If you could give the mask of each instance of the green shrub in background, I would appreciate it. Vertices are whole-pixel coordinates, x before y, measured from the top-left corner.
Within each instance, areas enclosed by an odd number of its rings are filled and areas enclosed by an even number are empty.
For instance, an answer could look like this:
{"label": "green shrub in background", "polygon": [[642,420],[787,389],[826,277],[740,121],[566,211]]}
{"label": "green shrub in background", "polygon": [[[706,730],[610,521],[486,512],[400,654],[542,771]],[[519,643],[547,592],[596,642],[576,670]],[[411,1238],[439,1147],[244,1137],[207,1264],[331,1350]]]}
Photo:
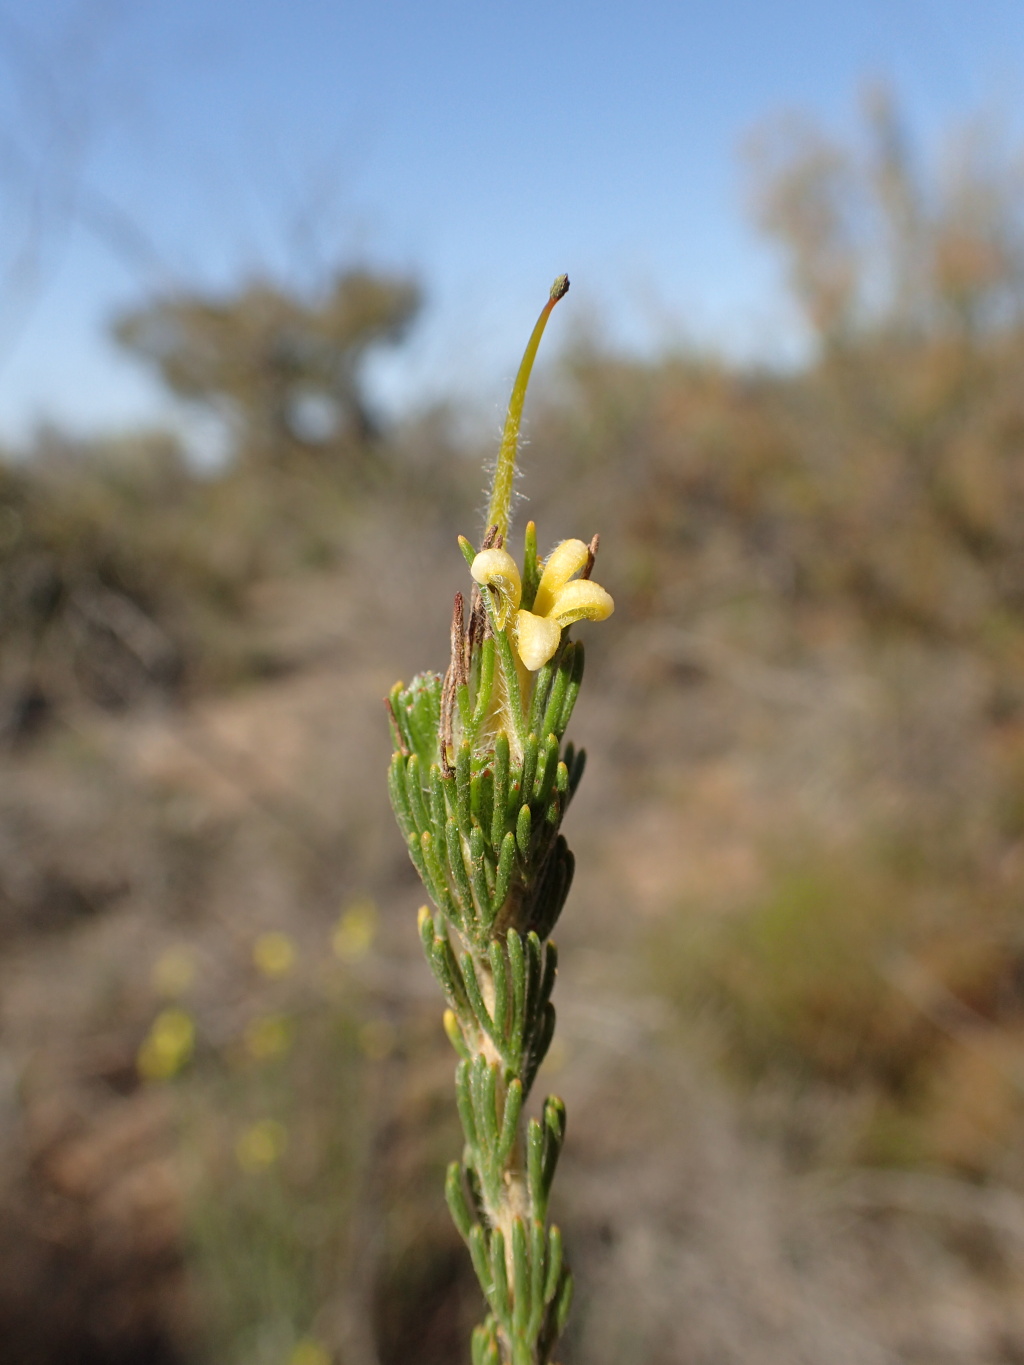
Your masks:
{"label": "green shrub in background", "polygon": [[841,850],[806,847],[796,856],[770,858],[764,892],[750,903],[734,906],[711,919],[686,911],[654,937],[656,981],[692,1018],[704,1021],[726,1071],[746,1087],[781,1081],[798,1092],[831,1091],[854,1101],[836,1153],[842,1160],[950,1166],[973,1175],[996,1174],[1016,1180],[1024,1169],[1019,1133],[1024,1104],[1024,1079],[1014,1058],[1020,1035],[1018,996],[1022,949],[1015,898],[1005,887],[980,881],[972,865],[938,858],[934,848],[874,841]]}

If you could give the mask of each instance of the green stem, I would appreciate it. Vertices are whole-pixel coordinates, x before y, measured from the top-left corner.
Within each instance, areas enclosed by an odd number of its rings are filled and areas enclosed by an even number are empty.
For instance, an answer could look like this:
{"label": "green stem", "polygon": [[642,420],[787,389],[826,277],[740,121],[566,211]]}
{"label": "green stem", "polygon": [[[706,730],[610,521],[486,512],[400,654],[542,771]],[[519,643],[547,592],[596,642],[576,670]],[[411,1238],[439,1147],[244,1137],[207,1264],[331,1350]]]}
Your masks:
{"label": "green stem", "polygon": [[503,434],[495,471],[484,531],[495,524],[503,539],[507,539],[510,521],[512,496],[520,426],[526,392],[535,357],[550,314],[557,302],[568,292],[569,282],[567,275],[560,275],[552,286],[549,299],[541,311],[523,356],[509,402]]}

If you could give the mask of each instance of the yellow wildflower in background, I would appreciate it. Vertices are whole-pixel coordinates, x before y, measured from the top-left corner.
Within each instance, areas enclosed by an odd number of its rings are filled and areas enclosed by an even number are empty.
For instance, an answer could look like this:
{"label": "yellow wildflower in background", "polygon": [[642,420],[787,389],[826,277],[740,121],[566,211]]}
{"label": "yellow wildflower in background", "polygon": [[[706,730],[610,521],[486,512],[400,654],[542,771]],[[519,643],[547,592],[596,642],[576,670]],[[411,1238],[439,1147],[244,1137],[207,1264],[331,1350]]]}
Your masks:
{"label": "yellow wildflower in background", "polygon": [[296,950],[292,939],[282,932],[267,932],[257,937],[253,949],[253,961],[258,970],[267,977],[278,978],[287,975],[293,968],[296,958]]}
{"label": "yellow wildflower in background", "polygon": [[137,1057],[138,1072],[144,1079],[152,1081],[169,1079],[177,1074],[191,1058],[194,1049],[195,1035],[194,1022],[185,1011],[173,1007],[161,1011],[154,1020],[149,1032],[140,1047]]}
{"label": "yellow wildflower in background", "polygon": [[167,948],[157,960],[152,971],[152,983],[155,990],[160,995],[171,998],[177,997],[189,989],[195,979],[196,971],[195,955],[189,948],[179,945]]}
{"label": "yellow wildflower in background", "polygon": [[325,1346],[314,1338],[306,1337],[297,1343],[288,1358],[287,1365],[331,1365],[331,1356]]}
{"label": "yellow wildflower in background", "polygon": [[271,1119],[264,1119],[255,1123],[241,1133],[236,1143],[235,1150],[236,1159],[241,1169],[248,1174],[256,1174],[269,1168],[281,1158],[287,1145],[287,1131],[281,1122]]}
{"label": "yellow wildflower in background", "polygon": [[335,954],[342,962],[354,962],[364,957],[371,947],[376,934],[377,922],[377,909],[373,901],[367,898],[354,903],[342,913],[332,936],[332,946]]}
{"label": "yellow wildflower in background", "polygon": [[269,1060],[282,1055],[289,1049],[294,1039],[295,1023],[288,1015],[272,1014],[253,1019],[247,1026],[245,1032],[245,1046],[250,1056],[257,1061]]}

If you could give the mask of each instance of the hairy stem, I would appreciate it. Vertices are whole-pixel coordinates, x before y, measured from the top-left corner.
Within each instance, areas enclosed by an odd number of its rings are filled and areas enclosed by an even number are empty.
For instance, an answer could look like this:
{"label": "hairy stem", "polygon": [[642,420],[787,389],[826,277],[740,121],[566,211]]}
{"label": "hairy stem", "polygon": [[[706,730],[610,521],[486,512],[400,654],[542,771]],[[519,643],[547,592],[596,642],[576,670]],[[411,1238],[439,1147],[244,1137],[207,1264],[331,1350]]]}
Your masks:
{"label": "hairy stem", "polygon": [[494,474],[485,527],[496,526],[503,540],[507,538],[510,524],[512,496],[521,421],[526,392],[537,351],[549,317],[556,303],[569,291],[568,275],[560,275],[551,287],[549,299],[542,309],[525,350],[509,401],[502,439]]}

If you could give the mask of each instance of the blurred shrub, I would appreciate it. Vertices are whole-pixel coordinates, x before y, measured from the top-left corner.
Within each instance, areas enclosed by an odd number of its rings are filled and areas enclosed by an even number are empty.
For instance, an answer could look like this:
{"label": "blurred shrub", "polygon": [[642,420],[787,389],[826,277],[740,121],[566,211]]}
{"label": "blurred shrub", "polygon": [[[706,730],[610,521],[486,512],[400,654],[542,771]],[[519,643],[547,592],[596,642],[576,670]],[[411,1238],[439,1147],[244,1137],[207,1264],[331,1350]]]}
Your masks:
{"label": "blurred shrub", "polygon": [[1018,1181],[1024,1174],[1020,1121],[1024,1113],[1024,1073],[1019,1065],[1024,1028],[1024,948],[1015,889],[984,878],[977,867],[946,858],[935,846],[860,844],[842,851],[809,849],[773,863],[759,896],[716,917],[687,912],[654,936],[654,971],[662,990],[712,1030],[725,1069],[746,1085],[782,1075],[799,1090],[823,1086],[861,1097],[852,1129],[844,1134],[847,1155],[869,1160],[950,1164],[976,1174],[998,1168]]}
{"label": "blurred shrub", "polygon": [[0,463],[0,734],[27,735],[52,709],[81,698],[108,708],[127,707],[150,695],[176,696],[185,688],[223,684],[260,670],[262,651],[246,614],[251,586],[266,578],[336,563],[370,498],[397,492],[389,476],[406,455],[387,443],[365,395],[363,364],[374,347],[400,341],[418,310],[419,292],[413,282],[351,269],[338,275],[312,300],[261,281],[222,298],[185,294],[161,297],[119,320],[114,331],[124,345],[151,363],[173,394],[204,405],[227,422],[230,452],[222,469],[203,475],[188,463],[177,439],[163,432],[84,442],[43,430],[30,448]]}
{"label": "blurred shrub", "polygon": [[372,439],[381,433],[365,393],[362,370],[368,353],[383,344],[395,344],[403,338],[420,306],[420,290],[414,282],[355,269],[340,272],[310,299],[262,279],[222,296],[181,293],[160,297],[118,319],[114,335],[128,349],[153,366],[174,395],[204,405],[229,422],[234,459],[272,467],[310,454],[335,463],[351,477],[373,460]]}
{"label": "blurred shrub", "polygon": [[730,1040],[729,1059],[755,1076],[777,1066],[847,1084],[867,1079],[898,1090],[907,1085],[935,1042],[934,1031],[895,990],[885,974],[886,963],[900,951],[908,934],[907,887],[896,877],[857,859],[852,865],[808,859],[771,877],[767,896],[700,939],[686,966],[688,989],[720,1012]]}
{"label": "blurred shrub", "polygon": [[200,649],[197,642],[225,616],[237,611],[241,584],[234,572],[209,550],[196,523],[197,487],[175,442],[164,435],[142,436],[85,446],[43,432],[28,460],[0,463],[0,723],[8,733],[24,731],[57,703],[79,695],[106,707],[125,706],[151,691],[173,694],[183,682]]}

